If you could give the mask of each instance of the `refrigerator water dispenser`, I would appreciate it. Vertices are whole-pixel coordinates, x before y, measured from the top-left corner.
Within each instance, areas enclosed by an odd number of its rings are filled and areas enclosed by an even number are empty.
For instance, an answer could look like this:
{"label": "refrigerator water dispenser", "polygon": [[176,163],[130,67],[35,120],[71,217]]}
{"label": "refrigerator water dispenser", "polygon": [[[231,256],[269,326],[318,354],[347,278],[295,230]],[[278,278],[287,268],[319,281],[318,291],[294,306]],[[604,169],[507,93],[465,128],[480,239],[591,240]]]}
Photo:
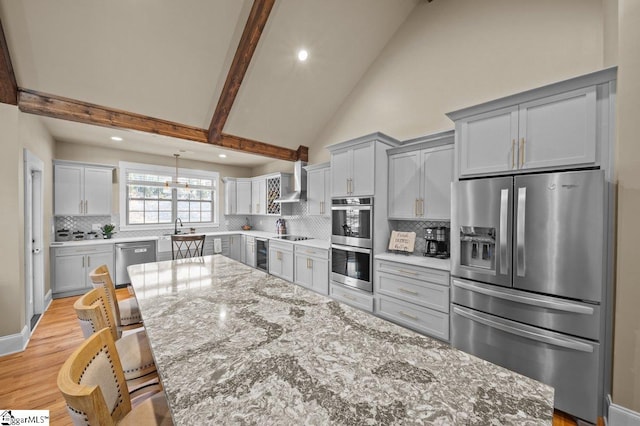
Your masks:
{"label": "refrigerator water dispenser", "polygon": [[460,226],[460,262],[461,266],[480,268],[495,271],[495,258],[496,232],[495,228]]}

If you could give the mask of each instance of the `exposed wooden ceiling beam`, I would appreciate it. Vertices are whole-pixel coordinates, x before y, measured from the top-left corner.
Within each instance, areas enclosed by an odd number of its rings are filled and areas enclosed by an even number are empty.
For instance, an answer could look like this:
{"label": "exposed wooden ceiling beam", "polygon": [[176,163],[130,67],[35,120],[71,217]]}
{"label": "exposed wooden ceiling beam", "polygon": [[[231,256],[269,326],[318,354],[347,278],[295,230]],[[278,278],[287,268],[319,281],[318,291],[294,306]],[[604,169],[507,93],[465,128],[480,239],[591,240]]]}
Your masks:
{"label": "exposed wooden ceiling beam", "polygon": [[[34,114],[99,126],[128,129],[204,143],[208,143],[207,130],[195,127],[102,106],[72,99],[25,89],[19,89],[18,106],[21,111]],[[216,145],[235,150],[282,160],[295,161],[299,159],[303,161],[308,161],[307,148],[302,146],[295,150],[222,133]]]}
{"label": "exposed wooden ceiling beam", "polygon": [[220,97],[217,104],[208,132],[208,138],[211,143],[217,144],[221,138],[223,129],[251,60],[254,53],[275,1],[276,0],[255,0],[248,18],[230,68]]}
{"label": "exposed wooden ceiling beam", "polygon": [[17,105],[17,93],[18,89],[13,68],[12,65],[9,52],[1,22],[0,23],[0,102],[15,105]]}

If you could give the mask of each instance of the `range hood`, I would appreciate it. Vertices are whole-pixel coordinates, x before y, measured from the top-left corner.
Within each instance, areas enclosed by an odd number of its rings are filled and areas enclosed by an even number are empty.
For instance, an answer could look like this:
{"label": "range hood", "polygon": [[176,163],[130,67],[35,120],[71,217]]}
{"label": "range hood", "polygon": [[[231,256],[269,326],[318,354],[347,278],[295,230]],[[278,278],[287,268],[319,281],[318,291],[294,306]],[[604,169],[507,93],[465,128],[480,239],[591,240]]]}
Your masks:
{"label": "range hood", "polygon": [[275,200],[274,199],[274,203],[294,203],[306,200],[306,171],[302,168],[308,164],[305,162],[297,161],[294,163],[293,184],[292,192],[285,194],[281,194],[281,197]]}

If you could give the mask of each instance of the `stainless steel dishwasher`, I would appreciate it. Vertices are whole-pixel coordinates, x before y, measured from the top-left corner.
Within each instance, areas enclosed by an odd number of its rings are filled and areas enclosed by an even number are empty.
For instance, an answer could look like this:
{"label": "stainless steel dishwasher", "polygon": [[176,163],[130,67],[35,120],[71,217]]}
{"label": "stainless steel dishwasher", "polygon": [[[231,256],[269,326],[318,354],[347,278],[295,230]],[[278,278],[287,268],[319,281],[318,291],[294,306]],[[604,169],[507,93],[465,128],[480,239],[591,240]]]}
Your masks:
{"label": "stainless steel dishwasher", "polygon": [[131,265],[153,262],[156,262],[156,241],[150,241],[146,241],[119,243],[115,243],[115,250],[116,254],[115,263],[115,283],[116,287],[130,284],[130,278],[126,268]]}

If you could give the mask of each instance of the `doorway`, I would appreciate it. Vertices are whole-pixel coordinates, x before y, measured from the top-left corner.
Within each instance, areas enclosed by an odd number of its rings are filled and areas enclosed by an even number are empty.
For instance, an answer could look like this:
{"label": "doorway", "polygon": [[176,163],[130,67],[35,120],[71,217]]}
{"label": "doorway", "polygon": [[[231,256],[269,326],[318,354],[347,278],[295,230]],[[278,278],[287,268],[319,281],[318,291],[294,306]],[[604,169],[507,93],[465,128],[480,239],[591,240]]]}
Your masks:
{"label": "doorway", "polygon": [[25,311],[26,325],[33,331],[44,310],[44,264],[43,241],[43,173],[44,165],[42,161],[25,148],[24,153],[24,193],[25,265]]}

